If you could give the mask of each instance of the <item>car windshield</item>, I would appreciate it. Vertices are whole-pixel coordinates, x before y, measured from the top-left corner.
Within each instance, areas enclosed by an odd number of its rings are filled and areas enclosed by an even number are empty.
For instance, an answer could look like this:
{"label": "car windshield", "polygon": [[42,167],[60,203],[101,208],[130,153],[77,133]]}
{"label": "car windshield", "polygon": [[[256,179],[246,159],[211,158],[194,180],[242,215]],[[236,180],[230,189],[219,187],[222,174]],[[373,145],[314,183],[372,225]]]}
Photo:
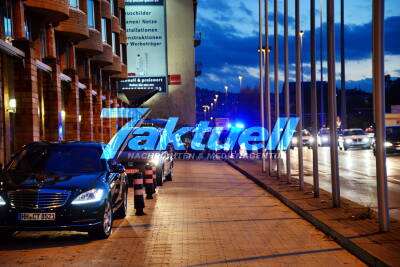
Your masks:
{"label": "car windshield", "polygon": [[395,140],[400,140],[400,127],[387,127],[386,130],[386,136],[388,139]]}
{"label": "car windshield", "polygon": [[19,153],[9,166],[7,170],[35,173],[43,173],[50,174],[55,173],[60,174],[69,173],[67,174],[76,173],[100,172],[104,170],[104,166],[100,158],[102,152],[100,149],[92,147],[74,146],[63,146],[49,145],[47,146],[38,146],[26,149]]}
{"label": "car windshield", "polygon": [[321,129],[320,132],[321,135],[329,135],[330,133],[329,129]]}
{"label": "car windshield", "polygon": [[364,131],[360,130],[349,130],[351,131],[346,131],[344,132],[344,136],[360,135],[365,135]]}

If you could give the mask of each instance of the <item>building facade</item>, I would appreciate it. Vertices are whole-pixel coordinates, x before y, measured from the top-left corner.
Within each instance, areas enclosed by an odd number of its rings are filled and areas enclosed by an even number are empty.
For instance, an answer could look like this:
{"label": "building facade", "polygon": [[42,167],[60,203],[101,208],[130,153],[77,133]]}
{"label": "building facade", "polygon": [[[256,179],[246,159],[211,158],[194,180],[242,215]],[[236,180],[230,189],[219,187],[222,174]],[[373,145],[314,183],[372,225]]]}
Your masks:
{"label": "building facade", "polygon": [[169,84],[168,89],[168,93],[158,93],[143,104],[143,106],[151,109],[150,118],[166,119],[169,117],[179,117],[179,124],[193,126],[196,122],[196,95],[195,76],[197,75],[195,67],[195,51],[194,47],[200,44],[199,36],[195,37],[196,14],[197,6],[197,0],[192,1],[180,0],[169,0],[165,2],[166,4],[167,41],[168,75],[180,76],[180,80],[179,84]]}
{"label": "building facade", "polygon": [[0,5],[0,161],[1,165],[7,162],[13,153],[29,142],[43,140],[53,141],[64,140],[68,141],[73,140],[108,142],[117,129],[125,121],[113,119],[101,119],[100,114],[103,107],[124,107],[128,105],[117,98],[117,81],[127,78],[127,68],[124,0],[3,0]]}

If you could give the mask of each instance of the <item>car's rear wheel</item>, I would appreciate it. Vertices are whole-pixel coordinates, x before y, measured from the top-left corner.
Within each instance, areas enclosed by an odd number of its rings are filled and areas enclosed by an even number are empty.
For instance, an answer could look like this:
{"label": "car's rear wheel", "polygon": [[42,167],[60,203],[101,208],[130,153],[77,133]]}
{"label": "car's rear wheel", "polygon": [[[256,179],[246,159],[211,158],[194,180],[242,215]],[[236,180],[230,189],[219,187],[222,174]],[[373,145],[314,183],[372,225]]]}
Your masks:
{"label": "car's rear wheel", "polygon": [[115,214],[115,218],[121,219],[126,217],[127,213],[128,199],[128,189],[126,188],[122,202],[121,206],[118,209]]}
{"label": "car's rear wheel", "polygon": [[166,176],[166,181],[172,181],[173,179],[173,163],[171,163],[170,170],[169,174],[167,175]]}
{"label": "car's rear wheel", "polygon": [[157,168],[156,173],[156,178],[157,186],[163,186],[163,178],[164,174],[163,170],[163,166],[159,167],[161,168]]}
{"label": "car's rear wheel", "polygon": [[103,216],[102,220],[100,225],[96,226],[97,227],[90,231],[89,232],[90,237],[94,238],[95,239],[104,239],[108,238],[111,234],[112,229],[113,217],[112,208],[109,200],[106,200],[105,205]]}

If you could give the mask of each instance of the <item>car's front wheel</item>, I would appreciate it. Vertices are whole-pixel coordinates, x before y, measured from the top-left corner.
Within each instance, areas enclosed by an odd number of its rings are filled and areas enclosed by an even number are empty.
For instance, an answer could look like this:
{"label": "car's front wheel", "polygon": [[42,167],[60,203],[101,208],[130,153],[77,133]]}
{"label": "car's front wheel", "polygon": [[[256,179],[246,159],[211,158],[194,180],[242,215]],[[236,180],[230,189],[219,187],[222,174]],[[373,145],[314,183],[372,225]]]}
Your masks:
{"label": "car's front wheel", "polygon": [[121,219],[126,217],[127,213],[128,203],[128,188],[125,189],[124,194],[121,206],[118,209],[115,214],[115,218]]}
{"label": "car's front wheel", "polygon": [[109,200],[106,200],[104,210],[103,217],[100,225],[96,226],[93,230],[89,231],[90,238],[91,237],[97,239],[104,239],[108,238],[111,234],[112,229],[113,217],[112,208]]}

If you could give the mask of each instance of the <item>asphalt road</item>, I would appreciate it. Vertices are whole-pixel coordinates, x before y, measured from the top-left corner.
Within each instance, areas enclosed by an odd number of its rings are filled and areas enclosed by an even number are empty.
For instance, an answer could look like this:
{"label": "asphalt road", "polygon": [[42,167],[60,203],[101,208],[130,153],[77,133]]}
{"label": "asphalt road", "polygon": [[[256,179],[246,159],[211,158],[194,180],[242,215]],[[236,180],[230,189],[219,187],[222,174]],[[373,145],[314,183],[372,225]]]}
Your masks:
{"label": "asphalt road", "polygon": [[[377,205],[376,174],[376,167],[375,158],[371,150],[350,150],[346,151],[339,151],[339,164],[340,186],[341,196],[369,207],[376,209]],[[390,213],[393,218],[400,219],[400,156],[387,156],[387,172],[388,178],[389,200]],[[330,149],[327,147],[321,147],[318,149],[319,159],[320,188],[331,192],[331,178],[330,155]],[[313,166],[312,165],[312,149],[304,148],[304,165],[305,181],[311,184],[313,180],[312,175]],[[297,149],[291,151],[291,163],[294,176],[298,173]],[[283,155],[283,160],[285,163],[285,155]]]}

